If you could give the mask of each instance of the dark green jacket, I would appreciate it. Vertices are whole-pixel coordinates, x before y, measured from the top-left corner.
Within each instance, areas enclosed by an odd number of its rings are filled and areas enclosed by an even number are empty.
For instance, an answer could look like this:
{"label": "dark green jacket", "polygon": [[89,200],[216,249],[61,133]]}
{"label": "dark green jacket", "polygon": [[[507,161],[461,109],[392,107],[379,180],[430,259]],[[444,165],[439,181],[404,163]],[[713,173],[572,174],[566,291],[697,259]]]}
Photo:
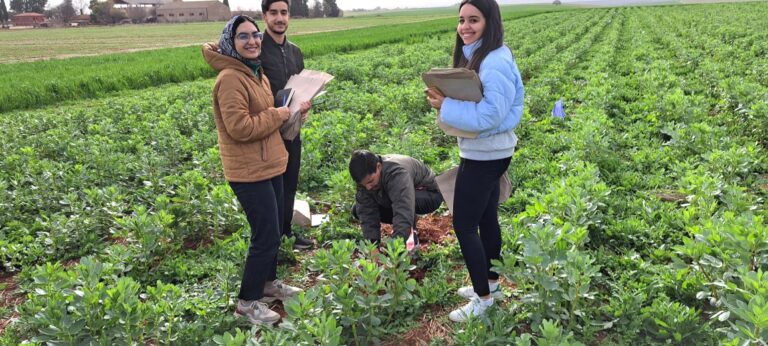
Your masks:
{"label": "dark green jacket", "polygon": [[406,155],[382,155],[382,168],[379,186],[379,190],[369,191],[361,186],[357,187],[356,199],[358,216],[361,222],[364,238],[375,240],[380,239],[380,218],[379,207],[391,208],[393,212],[393,225],[394,235],[406,238],[410,235],[410,230],[415,227],[416,218],[415,209],[415,192],[422,189],[434,191],[438,191],[434,173],[423,163]]}

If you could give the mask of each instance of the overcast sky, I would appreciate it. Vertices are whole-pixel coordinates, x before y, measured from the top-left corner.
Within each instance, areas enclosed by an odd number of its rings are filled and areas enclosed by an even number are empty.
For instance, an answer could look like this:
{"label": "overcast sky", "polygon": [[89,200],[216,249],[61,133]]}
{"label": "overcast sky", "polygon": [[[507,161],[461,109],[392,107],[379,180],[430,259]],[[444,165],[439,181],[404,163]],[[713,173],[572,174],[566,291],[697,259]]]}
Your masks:
{"label": "overcast sky", "polygon": [[[385,1],[363,0],[337,0],[337,5],[342,9],[347,9],[360,8],[371,9],[381,5],[382,8],[409,7],[413,8],[430,7],[445,7],[458,2],[461,0],[446,1],[448,0],[393,0]],[[310,0],[309,3],[314,3]]]}
{"label": "overcast sky", "polygon": [[[337,5],[344,10],[348,10],[360,8],[371,9],[375,8],[379,6],[383,8],[392,8],[399,7],[403,8],[408,7],[412,8],[431,7],[445,7],[458,2],[461,0],[391,0],[387,1],[363,0],[337,0]],[[251,7],[255,9],[260,9],[260,1],[250,0],[230,0],[230,4],[231,8],[237,8],[238,6],[247,7]],[[309,0],[308,2],[311,7],[315,0]]]}

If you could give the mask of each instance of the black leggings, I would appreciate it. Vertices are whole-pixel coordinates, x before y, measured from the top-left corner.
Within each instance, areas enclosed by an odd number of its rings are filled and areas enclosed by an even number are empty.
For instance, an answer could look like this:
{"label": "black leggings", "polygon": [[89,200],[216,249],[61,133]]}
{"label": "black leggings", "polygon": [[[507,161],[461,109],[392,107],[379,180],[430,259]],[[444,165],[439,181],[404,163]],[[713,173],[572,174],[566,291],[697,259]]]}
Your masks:
{"label": "black leggings", "polygon": [[454,200],[454,217],[453,224],[466,265],[469,272],[474,290],[480,297],[490,294],[488,279],[497,280],[499,275],[491,270],[491,260],[500,259],[501,245],[501,233],[497,210],[500,190],[499,185],[500,177],[506,172],[512,157],[488,161],[479,161],[462,158],[456,180]]}
{"label": "black leggings", "polygon": [[237,197],[247,217],[251,230],[251,236],[238,298],[245,300],[256,300],[262,298],[265,282],[276,280],[277,258],[280,242],[280,218],[282,214],[283,200],[283,179],[281,175],[268,180],[251,183],[229,183],[233,191]]}

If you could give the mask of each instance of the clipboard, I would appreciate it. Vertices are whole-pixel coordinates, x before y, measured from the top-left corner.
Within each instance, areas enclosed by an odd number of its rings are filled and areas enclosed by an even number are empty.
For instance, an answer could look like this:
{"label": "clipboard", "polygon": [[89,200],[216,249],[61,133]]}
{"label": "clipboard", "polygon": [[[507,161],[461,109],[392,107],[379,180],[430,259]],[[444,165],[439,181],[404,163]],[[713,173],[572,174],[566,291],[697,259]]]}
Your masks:
{"label": "clipboard", "polygon": [[[476,72],[472,70],[464,68],[433,68],[426,72],[422,73],[422,79],[428,87],[435,87],[447,97],[458,100],[477,102],[481,101],[483,96],[481,82]],[[436,122],[439,128],[448,135],[466,138],[476,138],[479,133],[461,130],[446,124],[441,121],[439,115],[439,110]]]}

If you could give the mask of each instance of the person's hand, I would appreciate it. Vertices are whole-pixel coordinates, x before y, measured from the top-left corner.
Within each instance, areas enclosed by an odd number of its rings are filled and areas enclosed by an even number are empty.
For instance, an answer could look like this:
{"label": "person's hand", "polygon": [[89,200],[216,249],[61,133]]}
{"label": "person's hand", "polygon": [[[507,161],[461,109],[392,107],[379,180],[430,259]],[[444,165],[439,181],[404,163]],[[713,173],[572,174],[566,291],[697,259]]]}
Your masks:
{"label": "person's hand", "polygon": [[308,115],[308,112],[312,106],[311,100],[309,100],[302,103],[301,102],[300,108],[300,112],[302,116],[301,120],[303,124],[306,120]]}
{"label": "person's hand", "polygon": [[283,122],[287,121],[288,120],[290,116],[290,112],[288,107],[279,107],[278,109],[277,107],[278,114]]}
{"label": "person's hand", "polygon": [[427,97],[427,101],[429,102],[432,107],[439,110],[440,109],[445,98],[445,96],[437,89],[433,87],[431,87],[426,89],[425,88],[425,92]]}
{"label": "person's hand", "polygon": [[307,113],[312,106],[311,100],[307,100],[309,101],[302,102],[300,105],[300,112],[303,114]]}

